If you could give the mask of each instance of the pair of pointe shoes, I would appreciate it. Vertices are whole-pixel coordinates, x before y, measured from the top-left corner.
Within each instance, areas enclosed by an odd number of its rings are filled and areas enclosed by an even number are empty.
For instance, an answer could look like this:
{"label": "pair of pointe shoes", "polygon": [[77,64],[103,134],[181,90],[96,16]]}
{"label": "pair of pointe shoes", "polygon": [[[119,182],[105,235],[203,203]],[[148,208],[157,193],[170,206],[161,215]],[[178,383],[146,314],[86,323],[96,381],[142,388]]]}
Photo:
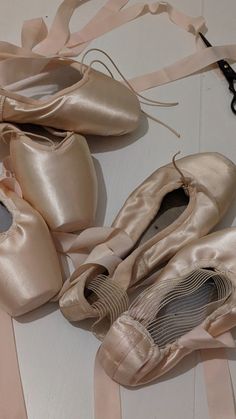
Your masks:
{"label": "pair of pointe shoes", "polygon": [[[130,195],[114,221],[110,233],[107,238],[97,245],[64,285],[60,303],[61,312],[71,321],[77,321],[92,317],[96,323],[93,327],[98,336],[103,336],[105,331],[118,315],[127,309],[129,305],[129,291],[139,288],[153,272],[158,270],[182,248],[195,239],[206,235],[221,219],[230,205],[235,195],[236,189],[236,166],[228,159],[217,153],[201,153],[179,159],[176,164],[171,163],[157,170],[149,177]],[[82,241],[81,250],[85,251],[84,241]],[[75,250],[80,251],[78,242]]]}
{"label": "pair of pointe shoes", "polygon": [[[93,329],[99,338],[105,338],[98,352],[100,363],[111,378],[124,385],[135,386],[149,382],[163,374],[175,365],[186,355],[195,349],[234,346],[233,340],[226,332],[236,325],[235,308],[236,265],[235,260],[236,236],[236,227],[206,235],[221,219],[235,196],[236,176],[236,168],[233,163],[218,153],[203,153],[180,159],[175,165],[170,164],[161,168],[154,173],[131,194],[112,225],[113,230],[107,240],[93,249],[88,258],[64,286],[64,292],[60,299],[60,309],[71,322],[93,317]],[[162,230],[149,239],[146,230],[157,214],[155,227]],[[162,271],[157,271],[167,260],[171,260]],[[141,237],[146,235],[147,240],[142,242],[135,248]],[[128,255],[122,262],[124,251]],[[127,236],[132,239],[132,244],[127,240]],[[163,218],[163,213],[167,215],[167,220]],[[177,192],[182,202],[178,201]]]}

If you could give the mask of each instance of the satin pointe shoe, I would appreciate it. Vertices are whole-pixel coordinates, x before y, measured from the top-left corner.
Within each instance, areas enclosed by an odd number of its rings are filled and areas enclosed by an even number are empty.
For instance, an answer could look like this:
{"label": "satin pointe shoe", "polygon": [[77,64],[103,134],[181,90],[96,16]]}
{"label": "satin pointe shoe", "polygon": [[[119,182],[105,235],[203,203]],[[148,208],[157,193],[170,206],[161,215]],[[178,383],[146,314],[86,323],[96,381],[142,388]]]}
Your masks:
{"label": "satin pointe shoe", "polygon": [[83,134],[91,134],[103,136],[122,135],[134,131],[139,123],[141,111],[139,102],[135,94],[123,84],[108,76],[89,67],[88,68],[73,60],[53,58],[22,58],[13,60],[8,60],[4,63],[5,73],[1,75],[1,120],[16,123],[28,123],[47,126],[66,131],[73,131]]}
{"label": "satin pointe shoe", "polygon": [[150,382],[163,375],[177,364],[181,359],[194,350],[235,346],[233,338],[225,332],[236,326],[236,260],[235,256],[236,240],[236,228],[228,228],[196,240],[178,252],[166,266],[154,284],[139,295],[127,312],[121,315],[112,326],[100,348],[98,354],[100,362],[108,375],[114,380],[124,385],[131,386],[136,386]]}
{"label": "satin pointe shoe", "polygon": [[36,132],[29,132],[34,127],[27,127],[28,131],[24,132],[10,124],[3,124],[0,126],[2,137],[10,141],[10,150],[11,168],[14,176],[18,182],[22,191],[23,198],[29,202],[34,208],[38,210],[52,231],[59,231],[68,232],[80,230],[93,225],[97,204],[97,178],[92,158],[85,138],[80,135],[74,133],[56,132],[52,135],[47,131],[40,130],[41,135]]}
{"label": "satin pointe shoe", "polygon": [[[140,185],[128,198],[112,225],[116,230],[116,235],[109,238],[101,245],[94,248],[87,259],[75,272],[66,284],[60,300],[60,308],[65,317],[72,322],[89,318],[93,318],[95,322],[93,329],[100,339],[119,314],[127,310],[129,303],[129,295],[132,289],[142,285],[143,281],[155,270],[159,269],[181,248],[197,238],[206,235],[219,221],[223,216],[231,203],[235,194],[236,174],[236,166],[228,159],[217,153],[201,153],[182,158],[157,170]],[[127,237],[132,240],[134,251],[127,256],[131,249]]]}
{"label": "satin pointe shoe", "polygon": [[57,254],[50,233],[46,224],[40,214],[14,192],[7,188],[1,181],[0,186],[0,267],[1,274],[0,281],[0,306],[13,317],[19,316],[40,306],[48,301],[58,293],[62,285],[62,278]]}

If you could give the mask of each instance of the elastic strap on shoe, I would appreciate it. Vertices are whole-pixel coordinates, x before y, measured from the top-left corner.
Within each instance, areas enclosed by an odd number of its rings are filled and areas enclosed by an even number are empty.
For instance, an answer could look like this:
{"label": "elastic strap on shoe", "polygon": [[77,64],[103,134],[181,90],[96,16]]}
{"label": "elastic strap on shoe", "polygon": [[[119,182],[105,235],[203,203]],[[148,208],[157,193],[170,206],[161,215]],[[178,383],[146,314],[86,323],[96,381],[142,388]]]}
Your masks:
{"label": "elastic strap on shoe", "polygon": [[0,345],[0,415],[1,419],[27,419],[27,415],[23,392],[19,369],[15,339],[12,319],[8,314],[1,310],[0,311],[0,330],[1,334]]}

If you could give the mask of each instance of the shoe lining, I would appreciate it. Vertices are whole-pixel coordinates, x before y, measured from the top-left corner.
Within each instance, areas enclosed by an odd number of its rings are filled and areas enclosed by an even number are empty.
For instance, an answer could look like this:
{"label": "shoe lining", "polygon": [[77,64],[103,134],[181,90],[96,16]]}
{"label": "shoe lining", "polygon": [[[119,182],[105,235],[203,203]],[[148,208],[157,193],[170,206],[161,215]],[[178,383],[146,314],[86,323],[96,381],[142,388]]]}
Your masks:
{"label": "shoe lining", "polygon": [[2,202],[0,202],[0,233],[3,233],[8,231],[11,226],[13,222],[13,216]]}
{"label": "shoe lining", "polygon": [[[186,208],[189,202],[189,198],[184,191],[183,188],[179,188],[179,189],[169,192],[163,199],[159,210],[156,216],[142,236],[140,240],[136,245],[134,249],[138,247],[141,244],[145,242],[162,230],[175,221],[183,212]],[[89,283],[86,287],[84,294],[90,303],[94,305],[98,299],[102,300],[100,293],[101,285],[103,288],[103,293],[106,288],[106,282],[108,279],[105,275],[100,275]],[[111,313],[111,311],[107,304],[103,300],[101,305],[105,304],[107,312]],[[113,293],[115,289],[109,289],[108,293]],[[112,320],[114,321],[112,314],[111,316]],[[107,303],[107,297],[106,300]],[[114,302],[115,305],[115,299]],[[120,307],[119,310],[120,313]]]}
{"label": "shoe lining", "polygon": [[[52,142],[53,142],[55,146],[59,145],[65,138],[66,136],[66,132],[58,130],[55,130],[48,127],[46,127],[30,124],[19,124],[18,126],[21,130],[21,132],[24,132],[31,140],[37,144],[46,145],[53,146],[47,140],[47,139]],[[37,134],[39,137],[35,137]],[[42,138],[45,137],[45,139]]]}
{"label": "shoe lining", "polygon": [[68,66],[63,66],[56,69],[52,70],[48,72],[43,72],[39,74],[32,76],[27,77],[27,78],[8,85],[4,87],[4,89],[18,94],[25,97],[33,99],[44,100],[49,98],[60,91],[73,85],[81,80],[81,76],[78,70],[72,67]]}
{"label": "shoe lining", "polygon": [[233,288],[232,282],[223,275],[215,272],[209,269],[200,269],[183,278],[175,285],[176,279],[168,280],[164,283],[150,287],[132,303],[129,310],[129,314],[145,326],[156,344],[161,348],[176,341],[179,338],[190,331],[195,327],[201,324],[209,315],[223,304],[228,299],[232,292]]}
{"label": "shoe lining", "polygon": [[168,193],[163,199],[159,210],[156,216],[152,222],[151,222],[139,241],[139,245],[142,244],[167,227],[175,221],[184,211],[188,205],[189,201],[189,197],[186,194],[183,188],[180,188],[175,190]]}

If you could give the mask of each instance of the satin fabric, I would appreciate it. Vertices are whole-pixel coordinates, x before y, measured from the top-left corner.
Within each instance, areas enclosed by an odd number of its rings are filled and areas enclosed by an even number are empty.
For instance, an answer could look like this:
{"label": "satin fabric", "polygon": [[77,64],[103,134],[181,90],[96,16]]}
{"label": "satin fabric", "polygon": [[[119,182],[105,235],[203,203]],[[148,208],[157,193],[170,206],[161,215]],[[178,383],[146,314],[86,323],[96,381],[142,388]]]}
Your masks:
{"label": "satin fabric", "polygon": [[[128,235],[117,229],[110,227],[92,227],[87,229],[86,229],[78,234],[74,234],[57,232],[53,232],[54,241],[56,248],[59,253],[66,254],[71,260],[75,269],[78,269],[88,257],[88,256],[96,258],[95,254],[93,253],[93,249],[101,245],[102,245],[103,252],[97,254],[98,258],[96,263],[105,265],[108,271],[114,269],[114,265],[116,266],[121,260],[121,256],[134,245]],[[119,248],[114,245],[118,237],[118,242]],[[112,237],[116,240],[109,241]],[[109,247],[106,246],[109,242]],[[113,242],[113,249],[111,246]],[[67,283],[63,284],[67,286]]]}
{"label": "satin fabric", "polygon": [[[106,336],[98,354],[98,359],[108,375],[123,385],[136,386],[152,381],[164,374],[172,368],[187,354],[197,349],[229,347],[234,347],[234,341],[226,332],[236,325],[236,261],[235,257],[236,235],[236,228],[229,228],[194,241],[175,255],[156,279],[156,287],[173,278],[176,284],[181,281],[181,277],[201,268],[212,268],[226,276],[233,284],[233,292],[225,303],[206,317],[202,324],[175,341],[161,349],[154,342],[151,336],[145,327],[128,313],[124,314],[117,319]],[[148,299],[155,290],[155,284],[144,297]],[[142,294],[140,294],[140,305],[142,302]]]}
{"label": "satin fabric", "polygon": [[0,372],[1,370],[0,379],[0,407],[1,419],[27,419],[27,415],[23,391],[18,363],[16,346],[14,333],[13,322],[12,318],[0,308],[0,328],[2,337],[0,341]]}
{"label": "satin fabric", "polygon": [[[161,13],[167,13],[170,20],[183,29],[193,34],[196,38],[196,42],[199,48],[204,47],[204,49],[184,58],[169,66],[157,71],[144,75],[139,76],[129,80],[129,84],[138,92],[179,79],[205,68],[221,59],[236,59],[236,50],[235,45],[228,45],[205,48],[199,36],[199,32],[206,33],[206,22],[202,16],[194,17],[189,16],[176,9],[170,4],[166,2],[154,2],[150,4],[144,2],[124,8],[129,0],[108,0],[105,4],[80,31],[70,34],[69,23],[74,10],[81,5],[81,1],[75,1],[72,6],[70,1],[65,0],[59,7],[57,11],[49,32],[43,18],[34,19],[24,22],[22,29],[22,47],[3,42],[0,43],[0,55],[2,60],[12,57],[33,57],[41,54],[48,57],[58,54],[63,57],[71,57],[78,56],[87,46],[91,41],[108,32],[131,21],[141,17],[147,14],[157,15]],[[3,66],[1,73],[5,76],[9,71]]]}
{"label": "satin fabric", "polygon": [[62,285],[62,280],[58,257],[54,246],[53,241],[47,226],[41,215],[26,202],[12,191],[8,189],[2,184],[0,184],[0,200],[12,215],[13,219],[11,226],[6,232],[0,234],[0,269],[1,273],[0,284],[0,306],[13,317],[19,316],[40,306],[48,301],[59,292]]}
{"label": "satin fabric", "polygon": [[236,417],[235,405],[234,390],[231,377],[228,359],[227,349],[223,348],[219,349],[206,350],[200,350],[203,363],[207,397],[209,415],[210,419],[235,419]]}
{"label": "satin fabric", "polygon": [[[128,22],[147,14],[157,14],[166,12],[172,22],[195,35],[198,43],[199,39],[198,31],[206,32],[204,17],[190,17],[174,8],[169,3],[155,2],[151,4],[141,3],[124,9],[129,0],[120,0],[116,2],[112,0],[108,1],[82,30],[73,34],[70,33],[69,26],[70,19],[74,11],[82,2],[77,1],[72,5],[70,1],[64,1],[59,7],[49,32],[42,18],[25,22],[22,29],[22,47],[3,42],[0,43],[0,84],[6,88],[1,90],[0,111],[3,120],[20,122],[29,120],[27,114],[31,114],[34,123],[47,125],[67,130],[100,135],[121,135],[132,131],[138,126],[140,118],[140,106],[134,91],[139,92],[186,76],[207,67],[221,59],[236,59],[236,50],[235,45],[208,48],[187,57],[164,69],[129,80],[128,85],[131,90],[101,73],[95,72],[101,77],[106,77],[105,88],[101,94],[96,83],[91,83],[92,89],[82,88],[78,89],[80,82],[74,84],[74,94],[69,93],[69,89],[63,89],[59,96],[54,94],[50,100],[28,100],[23,96],[8,92],[5,81],[11,76],[13,82],[21,75],[22,80],[30,77],[29,69],[38,75],[47,64],[53,67],[67,65],[67,70],[72,66],[76,66],[75,62],[67,60],[65,58],[79,55],[92,40]],[[73,115],[78,109],[81,113],[84,123],[78,121]],[[16,64],[22,70],[16,74],[15,69]],[[110,95],[110,86],[115,92],[115,97]],[[8,112],[4,112],[6,100]],[[121,99],[119,89],[124,91]],[[57,58],[49,58],[57,54]],[[57,59],[60,55],[64,60]],[[105,119],[108,124],[104,126]],[[49,57],[44,59],[42,55]]]}
{"label": "satin fabric", "polygon": [[[90,68],[88,68],[82,76],[81,71],[81,65],[74,61],[68,60],[32,58],[18,59],[5,61],[6,71],[2,68],[1,84],[4,88],[0,89],[1,105],[1,109],[0,116],[2,121],[18,123],[31,123],[39,125],[43,125],[67,131],[73,131],[85,134],[91,134],[107,136],[110,135],[123,135],[136,129],[139,123],[141,112],[139,102],[135,94],[125,86],[112,78]],[[73,68],[78,74],[78,81],[45,99],[36,99],[24,96],[13,92],[7,89],[7,85],[21,80],[27,87],[27,82],[31,88],[37,85],[37,80],[29,79],[34,75],[40,73],[40,71],[52,72],[61,67],[64,72],[68,72],[69,68]],[[18,75],[15,71],[15,64],[22,69]]]}
{"label": "satin fabric", "polygon": [[[229,366],[227,359],[227,349],[223,346],[219,348],[204,349],[200,350],[204,370],[209,416],[212,419],[235,419],[236,413],[235,413],[234,390],[232,384]],[[95,419],[109,419],[115,415],[117,419],[122,419],[122,407],[120,391],[120,385],[107,375],[100,364],[97,352],[94,369],[94,391]],[[232,346],[232,339],[228,335],[228,342],[226,342],[226,334],[222,337],[228,345]],[[210,337],[210,340],[214,342],[214,339]]]}
{"label": "satin fabric", "polygon": [[[170,164],[159,169],[144,181],[129,197],[113,223],[112,227],[118,228],[126,233],[132,240],[134,245],[145,231],[158,212],[164,196],[169,192],[181,187],[185,187],[189,197],[189,204],[180,217],[166,228],[145,243],[139,246],[121,263],[116,268],[112,274],[110,270],[110,279],[124,291],[136,285],[155,269],[157,269],[166,262],[181,248],[195,239],[208,233],[221,219],[228,208],[235,194],[236,166],[228,159],[217,153],[201,153],[178,160],[178,167],[183,171],[189,185],[185,186],[179,172]],[[85,295],[86,285],[99,274],[108,272],[106,266],[98,265],[96,260],[90,257],[88,265],[86,259],[81,267],[74,273],[67,285],[67,289],[59,301],[61,310],[65,317],[72,321],[76,321],[91,317],[98,319],[101,314]],[[97,335],[101,339],[107,331],[106,321]],[[98,260],[99,249],[94,249]],[[104,243],[110,247],[109,240]]]}
{"label": "satin fabric", "polygon": [[153,2],[152,4],[143,2],[125,8],[125,6],[130,0],[108,0],[86,25],[77,32],[71,33],[69,25],[71,17],[76,9],[82,4],[80,0],[75,0],[72,5],[71,0],[64,0],[58,8],[49,31],[43,18],[32,19],[24,22],[21,35],[21,47],[5,42],[1,42],[2,58],[13,55],[24,55],[33,56],[39,54],[45,56],[53,56],[58,55],[63,57],[68,56],[78,56],[88,45],[93,40],[118,27],[147,14],[157,15],[162,13],[166,13],[171,21],[187,31],[192,33],[197,36],[199,31],[205,32],[205,21],[202,16],[194,17],[189,16],[180,11],[167,2]]}
{"label": "satin fabric", "polygon": [[110,378],[105,372],[98,361],[98,357],[96,356],[94,368],[94,407],[95,405],[94,414],[94,419],[122,419],[121,399],[120,394],[120,386],[112,380]]}
{"label": "satin fabric", "polygon": [[[138,18],[146,14],[150,14],[157,15],[163,13],[167,13],[170,20],[186,30],[195,33],[204,27],[205,22],[203,16],[195,17],[191,17],[181,12],[168,3],[155,1],[151,4],[143,2],[123,8],[130,0],[108,0],[105,4],[87,24],[79,31],[74,33],[70,33],[69,22],[75,10],[81,5],[81,1],[76,0],[73,4],[66,0],[59,6],[49,32],[43,19],[31,20],[25,22],[22,33],[22,47],[27,47],[42,55],[52,55],[58,53],[62,55],[67,54],[71,56],[79,55],[87,46],[91,41],[112,30],[122,25]],[[36,22],[38,26],[38,31],[32,31],[36,26]],[[31,42],[27,41],[30,37]],[[37,39],[35,33],[38,37]]]}
{"label": "satin fabric", "polygon": [[[77,8],[82,4],[80,0],[76,0],[72,3],[68,0],[64,0],[58,9],[49,31],[48,30],[42,18],[41,23],[44,30],[46,29],[42,35],[42,31],[38,32],[41,36],[39,42],[38,41],[31,43],[30,49],[34,48],[37,53],[45,55],[54,54],[66,46],[69,46],[70,43],[74,44],[76,42],[80,44],[76,49],[76,51],[73,50],[73,55],[77,55],[83,51],[88,46],[90,42],[89,40],[85,41],[86,33],[89,33],[99,26],[104,28],[104,23],[123,8],[127,4],[129,0],[108,0],[88,23],[78,32],[71,34],[69,24],[72,16],[76,8]],[[27,33],[26,39],[29,39],[29,33],[35,25],[31,20],[25,22],[25,29]],[[22,41],[22,46],[26,46],[24,42]],[[30,36],[30,39],[34,39],[35,37]]]}
{"label": "satin fabric", "polygon": [[[97,205],[97,178],[92,158],[85,138],[77,134],[65,133],[60,143],[54,145],[46,143],[44,144],[37,143],[37,138],[31,139],[29,134],[24,134],[19,130],[15,128],[15,131],[8,134],[10,138],[10,153],[13,172],[16,179],[19,183],[24,197],[33,207],[39,211],[52,231],[75,231],[85,229],[93,224]],[[7,125],[1,130],[7,132],[9,126]]]}

